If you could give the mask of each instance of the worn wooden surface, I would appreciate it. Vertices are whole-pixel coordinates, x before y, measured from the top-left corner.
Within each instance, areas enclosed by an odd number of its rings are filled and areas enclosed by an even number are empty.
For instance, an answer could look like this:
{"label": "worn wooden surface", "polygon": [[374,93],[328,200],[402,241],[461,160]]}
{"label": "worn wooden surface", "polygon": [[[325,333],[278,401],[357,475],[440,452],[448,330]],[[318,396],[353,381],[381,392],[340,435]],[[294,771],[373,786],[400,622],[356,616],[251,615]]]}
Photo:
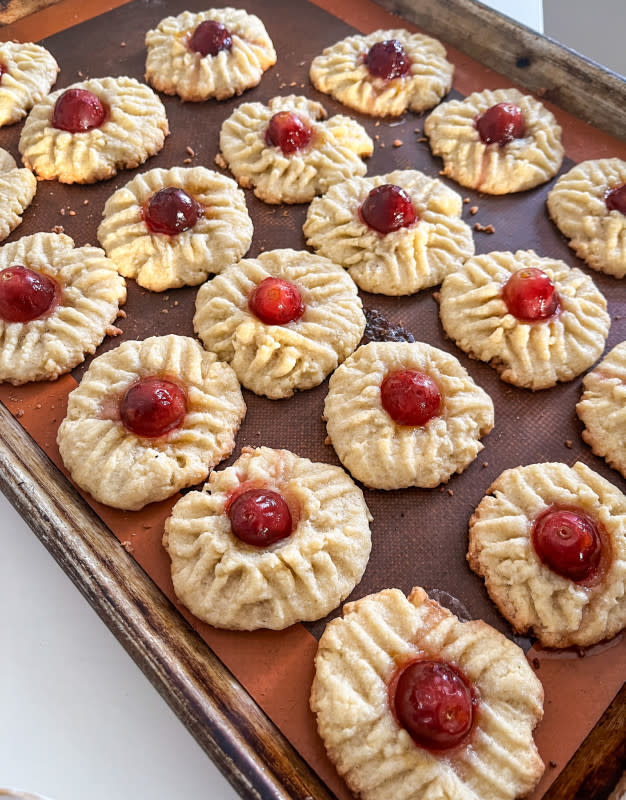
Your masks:
{"label": "worn wooden surface", "polygon": [[59,0],[0,0],[0,25],[4,25],[9,24],[26,17],[42,9],[55,4]]}

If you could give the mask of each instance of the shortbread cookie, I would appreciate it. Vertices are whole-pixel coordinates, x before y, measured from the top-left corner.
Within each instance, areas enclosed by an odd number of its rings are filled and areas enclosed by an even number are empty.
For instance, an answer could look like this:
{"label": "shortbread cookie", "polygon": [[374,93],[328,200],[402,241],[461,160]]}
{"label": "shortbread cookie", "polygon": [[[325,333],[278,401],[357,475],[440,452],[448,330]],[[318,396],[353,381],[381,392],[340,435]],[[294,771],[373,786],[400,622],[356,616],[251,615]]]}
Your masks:
{"label": "shortbread cookie", "polygon": [[316,386],[355,349],[365,329],[365,318],[355,284],[342,268],[326,259],[304,251],[281,249],[262,253],[255,259],[246,259],[228,268],[200,288],[197,295],[194,329],[206,348],[231,365],[243,385],[257,394],[274,399],[292,396],[295,389],[304,390]]}
{"label": "shortbread cookie", "polygon": [[172,335],[129,341],[93,360],[77,389],[69,395],[67,414],[59,429],[57,440],[63,461],[75,482],[100,502],[121,509],[138,510],[147,504],[170,497],[180,489],[204,481],[210,470],[233,451],[235,435],[246,410],[239,384],[231,368],[208,353],[191,337]]}
{"label": "shortbread cookie", "polygon": [[547,204],[550,215],[561,232],[570,239],[569,246],[592,268],[618,278],[626,276],[626,162],[617,158],[584,161],[560,177],[548,195]]}
{"label": "shortbread cookie", "polygon": [[626,624],[626,496],[614,486],[581,462],[571,467],[561,463],[544,463],[505,470],[490,487],[471,518],[468,560],[472,569],[484,578],[489,595],[517,632],[533,631],[542,645],[549,647],[588,646],[617,634]]}
{"label": "shortbread cookie", "polygon": [[77,247],[68,235],[49,233],[38,233],[0,246],[0,380],[16,385],[39,380],[53,380],[81,363],[87,353],[93,353],[107,334],[120,333],[113,324],[119,313],[119,306],[126,301],[125,282],[101,249],[89,246]]}
{"label": "shortbread cookie", "polygon": [[361,491],[340,467],[310,461],[288,451],[265,448],[245,448],[233,466],[212,473],[203,491],[188,492],[175,506],[166,524],[163,542],[172,560],[172,578],[177,597],[195,616],[216,627],[243,630],[262,628],[283,629],[299,621],[311,621],[325,616],[349,594],[361,578],[370,556],[370,515]]}
{"label": "shortbread cookie", "polygon": [[323,197],[314,199],[309,208],[304,228],[307,243],[320,254],[345,267],[359,287],[364,291],[388,295],[406,295],[440,283],[447,274],[457,269],[475,250],[470,227],[461,220],[462,197],[438,180],[414,170],[403,170],[380,176],[357,178],[334,184]]}
{"label": "shortbread cookie", "polygon": [[444,279],[440,294],[440,317],[446,333],[463,350],[477,359],[488,362],[497,370],[502,380],[520,387],[536,390],[554,386],[557,382],[570,380],[590,367],[602,355],[610,325],[606,301],[587,274],[556,259],[539,257],[533,250],[514,252],[493,252],[472,257],[457,271]]}
{"label": "shortbread cookie", "polygon": [[494,427],[494,408],[490,397],[478,386],[456,358],[443,351],[423,343],[373,342],[358,348],[332,375],[324,410],[329,437],[341,461],[354,477],[369,487],[390,490],[413,486],[431,488],[448,481],[452,474],[463,471],[484,447],[479,440]]}
{"label": "shortbread cookie", "polygon": [[376,31],[367,35],[352,35],[325,49],[322,54],[313,59],[310,69],[310,79],[318,90],[330,95],[351,109],[374,116],[399,116],[408,109],[415,112],[425,111],[436,105],[451,87],[454,67],[446,58],[445,48],[437,39],[402,29]]}
{"label": "shortbread cookie", "polygon": [[555,175],[561,164],[564,152],[560,139],[561,129],[551,112],[537,100],[514,89],[499,89],[473,93],[461,101],[455,100],[444,103],[432,112],[425,122],[424,131],[429,138],[432,152],[444,159],[444,174],[462,185],[485,193],[500,195],[526,190],[546,182]]}
{"label": "shortbread cookie", "polygon": [[189,11],[162,19],[156,28],[148,31],[145,38],[147,50],[145,79],[156,89],[170,95],[177,94],[183,101],[203,101],[213,97],[220,100],[239,94],[259,83],[264,72],[276,62],[276,54],[271,40],[261,20],[243,10],[227,7],[193,13]]}
{"label": "shortbread cookie", "polygon": [[22,214],[29,206],[36,193],[37,182],[31,171],[25,168],[18,168],[14,159],[6,150],[0,148],[0,241],[4,240],[22,221]]}
{"label": "shortbread cookie", "polygon": [[582,432],[582,437],[591,447],[595,454],[605,458],[609,465],[626,477],[626,342],[622,342],[613,348],[598,365],[583,378],[583,394],[575,409],[585,427]]}
{"label": "shortbread cookie", "polygon": [[258,102],[241,104],[223,123],[220,134],[221,154],[215,159],[220,166],[228,166],[242,187],[254,189],[254,194],[262,200],[270,204],[308,202],[338,181],[365,174],[366,167],[361,158],[370,156],[373,150],[373,142],[361,125],[347,116],[337,115],[328,118],[322,105],[306,98],[292,95],[284,97],[274,97],[266,106]]}
{"label": "shortbread cookie", "polygon": [[162,149],[165,137],[169,132],[164,106],[152,89],[133,78],[123,76],[90,79],[52,93],[34,106],[23,127],[19,143],[24,165],[34,170],[40,179],[56,179],[63,183],[92,183],[112,177],[119,169],[134,168]]}
{"label": "shortbread cookie", "polygon": [[47,94],[55,81],[59,70],[58,64],[50,52],[40,45],[28,42],[24,43],[10,41],[0,43],[0,126],[12,124],[26,116],[27,112]]}
{"label": "shortbread cookie", "polygon": [[253,226],[247,210],[244,194],[233,180],[199,165],[192,168],[153,169],[138,175],[111,196],[104,207],[103,220],[98,230],[98,239],[122,275],[136,279],[138,284],[152,291],[157,291],[202,283],[210,273],[217,273],[246,254],[252,240]]}
{"label": "shortbread cookie", "polygon": [[533,740],[533,729],[543,715],[543,689],[520,648],[481,620],[462,622],[416,586],[407,599],[399,589],[386,589],[343,606],[343,617],[330,621],[319,642],[310,705],[317,718],[317,727],[331,759],[351,789],[364,800],[397,800],[401,797],[440,800],[512,800],[527,794],[543,774],[543,764]]}

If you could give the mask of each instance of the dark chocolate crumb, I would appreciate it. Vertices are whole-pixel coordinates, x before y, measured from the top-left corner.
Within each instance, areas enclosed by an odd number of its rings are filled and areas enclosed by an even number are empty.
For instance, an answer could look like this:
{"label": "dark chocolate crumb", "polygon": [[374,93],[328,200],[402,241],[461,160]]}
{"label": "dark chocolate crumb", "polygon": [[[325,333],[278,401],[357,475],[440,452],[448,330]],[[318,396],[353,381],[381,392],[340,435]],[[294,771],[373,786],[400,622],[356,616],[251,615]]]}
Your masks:
{"label": "dark chocolate crumb", "polygon": [[532,660],[532,666],[535,670],[539,670],[541,665],[540,666],[540,662],[538,658],[534,657]]}
{"label": "dark chocolate crumb", "polygon": [[366,325],[363,338],[367,342],[375,341],[410,342],[416,342],[412,333],[400,325],[393,325],[382,313],[375,309],[365,309]]}
{"label": "dark chocolate crumb", "polygon": [[556,768],[557,766],[557,762],[553,760],[550,760],[549,763],[549,767],[552,768]]}

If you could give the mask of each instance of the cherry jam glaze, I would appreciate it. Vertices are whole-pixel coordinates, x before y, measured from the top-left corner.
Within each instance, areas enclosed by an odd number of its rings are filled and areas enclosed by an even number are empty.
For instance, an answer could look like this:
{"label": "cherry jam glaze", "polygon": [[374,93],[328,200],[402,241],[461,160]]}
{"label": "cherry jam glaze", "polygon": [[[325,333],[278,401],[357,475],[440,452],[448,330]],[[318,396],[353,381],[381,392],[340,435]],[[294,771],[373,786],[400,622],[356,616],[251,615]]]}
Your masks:
{"label": "cherry jam glaze", "polygon": [[67,90],[60,95],[55,104],[51,123],[53,127],[73,133],[87,132],[102,125],[107,118],[107,109],[96,95],[85,89],[76,88]]}
{"label": "cherry jam glaze", "polygon": [[399,186],[391,184],[384,184],[371,190],[359,209],[359,215],[362,221],[370,228],[384,234],[412,225],[419,218],[414,209],[410,196]]}
{"label": "cherry jam glaze", "polygon": [[177,382],[155,376],[150,376],[141,379],[128,388],[120,401],[119,410],[121,421],[130,432],[142,437],[155,438],[163,436],[181,425],[187,412],[187,396],[185,391]]}
{"label": "cherry jam glaze", "polygon": [[616,210],[626,216],[626,183],[611,189],[605,194],[605,204],[608,211]]}
{"label": "cherry jam glaze", "polygon": [[504,285],[502,295],[508,311],[519,320],[525,322],[533,322],[544,321],[557,315],[560,311],[560,299],[555,287],[548,275],[540,269],[534,268],[524,268],[513,273]]}
{"label": "cherry jam glaze", "polygon": [[188,41],[188,47],[191,51],[200,53],[203,56],[209,55],[214,57],[222,50],[231,50],[233,42],[230,32],[223,24],[213,20],[203,20],[196,28]]}
{"label": "cherry jam glaze", "polygon": [[266,547],[291,535],[294,529],[292,517],[288,502],[279,492],[263,487],[247,488],[243,485],[228,500],[225,509],[230,521],[233,534],[242,541],[256,547]]}
{"label": "cherry jam glaze", "polygon": [[265,141],[267,145],[279,147],[284,155],[290,155],[308,146],[313,136],[312,128],[297,114],[291,111],[282,111],[272,115],[265,133]]}
{"label": "cherry jam glaze", "polygon": [[437,385],[431,377],[424,373],[413,370],[402,370],[387,374],[381,384],[381,403],[384,409],[395,422],[402,425],[422,426],[440,413],[442,402],[441,394]]}
{"label": "cherry jam glaze", "polygon": [[197,221],[204,213],[204,207],[180,188],[172,187],[167,187],[158,191],[147,200],[142,209],[142,218],[151,232],[166,234],[170,236],[176,235],[193,227]]}
{"label": "cherry jam glaze", "polygon": [[297,320],[303,315],[305,308],[300,291],[294,283],[276,277],[267,277],[254,289],[249,298],[248,305],[250,311],[262,322],[269,325],[284,325]]}
{"label": "cherry jam glaze", "polygon": [[52,278],[22,265],[14,265],[0,271],[0,317],[7,322],[13,322],[26,323],[48,315],[53,312],[59,302],[61,295],[61,289],[58,283]]}
{"label": "cherry jam glaze", "polygon": [[371,75],[385,80],[389,80],[407,75],[410,70],[412,62],[400,42],[396,38],[375,43],[365,56],[364,63]]}
{"label": "cherry jam glaze", "polygon": [[390,707],[397,721],[410,735],[415,743],[422,748],[439,753],[467,744],[473,728],[480,699],[477,691],[471,682],[456,665],[448,662],[426,659],[415,659],[399,667],[389,683],[388,694]]}
{"label": "cherry jam glaze", "polygon": [[517,138],[522,138],[525,133],[525,121],[521,110],[516,104],[504,102],[494,105],[475,118],[475,126],[483,143],[503,145],[508,143]]}

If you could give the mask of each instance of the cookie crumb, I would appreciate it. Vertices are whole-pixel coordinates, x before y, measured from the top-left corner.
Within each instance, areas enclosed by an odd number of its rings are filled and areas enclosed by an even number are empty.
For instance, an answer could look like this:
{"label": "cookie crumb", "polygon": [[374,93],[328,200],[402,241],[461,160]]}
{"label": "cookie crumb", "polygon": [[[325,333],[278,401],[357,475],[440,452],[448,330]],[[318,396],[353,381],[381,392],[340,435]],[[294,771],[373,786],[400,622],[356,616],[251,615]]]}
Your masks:
{"label": "cookie crumb", "polygon": [[121,47],[126,47],[126,42],[124,41],[123,40],[120,44]]}
{"label": "cookie crumb", "polygon": [[64,216],[65,214],[65,208],[61,208],[59,211],[60,214]]}
{"label": "cookie crumb", "polygon": [[110,336],[115,336],[122,335],[123,331],[118,327],[113,325],[109,325],[105,330],[105,333]]}
{"label": "cookie crumb", "polygon": [[195,152],[190,146],[186,146],[186,151],[189,156],[193,158],[196,154]]}
{"label": "cookie crumb", "polygon": [[445,172],[445,170],[439,170],[439,173],[438,174],[443,176],[443,175],[447,174]]}
{"label": "cookie crumb", "polygon": [[132,553],[134,552],[134,547],[133,545],[130,541],[126,540],[120,542],[122,546],[127,552]]}
{"label": "cookie crumb", "polygon": [[76,216],[76,211],[72,210],[68,210],[70,211],[68,212],[70,216]]}
{"label": "cookie crumb", "polygon": [[477,206],[471,206],[470,209],[470,214],[475,215],[477,212],[478,214],[479,207]]}
{"label": "cookie crumb", "polygon": [[127,318],[127,314],[124,309],[119,309],[118,314],[117,316],[121,318]]}
{"label": "cookie crumb", "polygon": [[423,137],[418,138],[418,140],[416,140],[420,143],[423,143],[428,141],[427,137],[421,136]]}
{"label": "cookie crumb", "polygon": [[541,665],[539,659],[535,656],[532,660],[532,666],[535,670],[539,670]]}
{"label": "cookie crumb", "polygon": [[557,762],[553,760],[548,761],[550,769],[551,768],[556,768],[557,766]]}
{"label": "cookie crumb", "polygon": [[415,128],[414,131],[414,133],[418,134],[421,133],[421,129],[417,128]]}
{"label": "cookie crumb", "polygon": [[399,139],[394,139],[392,145],[393,143],[393,147],[399,147],[403,145],[403,140]]}
{"label": "cookie crumb", "polygon": [[192,163],[192,162],[191,158],[188,157],[182,160],[184,164],[188,164]]}
{"label": "cookie crumb", "polygon": [[567,439],[564,443],[565,445],[568,449],[572,449],[573,445],[573,444],[572,440]]}
{"label": "cookie crumb", "polygon": [[380,146],[381,148],[385,148],[385,144],[384,142],[380,142]]}
{"label": "cookie crumb", "polygon": [[380,121],[378,119],[375,123],[375,127],[378,127],[380,125]]}
{"label": "cookie crumb", "polygon": [[215,157],[215,163],[220,167],[224,169],[228,168],[227,167],[227,164],[224,158],[221,153],[218,153]]}
{"label": "cookie crumb", "polygon": [[495,227],[491,224],[484,226],[479,223],[475,223],[474,230],[481,232],[484,232],[488,234],[495,234]]}
{"label": "cookie crumb", "polygon": [[161,309],[161,313],[163,314],[167,314],[169,313],[168,309]]}
{"label": "cookie crumb", "polygon": [[488,467],[489,462],[488,461],[484,461],[482,464],[483,469],[484,468]]}
{"label": "cookie crumb", "polygon": [[448,489],[447,492],[450,497],[454,496],[454,490],[450,489]]}
{"label": "cookie crumb", "polygon": [[83,202],[83,205],[87,205],[89,204],[89,200],[87,199],[86,198]]}
{"label": "cookie crumb", "polygon": [[64,227],[61,225],[55,225],[51,230],[51,232],[58,234],[60,234],[64,233]]}
{"label": "cookie crumb", "polygon": [[380,138],[379,134],[375,134],[374,137],[374,138],[377,142]]}
{"label": "cookie crumb", "polygon": [[42,404],[41,403],[37,403],[34,408],[38,410],[42,408]]}
{"label": "cookie crumb", "polygon": [[470,198],[468,197],[463,198],[463,204],[469,204],[470,202]]}
{"label": "cookie crumb", "polygon": [[331,444],[331,440],[329,436],[326,436],[325,441],[324,439],[324,444],[328,446],[332,445]]}
{"label": "cookie crumb", "polygon": [[15,412],[14,417],[15,415],[15,418],[19,419],[24,416],[24,410],[20,409],[19,410]]}
{"label": "cookie crumb", "polygon": [[289,83],[290,88],[291,87],[295,87],[297,84],[297,82],[295,81],[293,81]]}

